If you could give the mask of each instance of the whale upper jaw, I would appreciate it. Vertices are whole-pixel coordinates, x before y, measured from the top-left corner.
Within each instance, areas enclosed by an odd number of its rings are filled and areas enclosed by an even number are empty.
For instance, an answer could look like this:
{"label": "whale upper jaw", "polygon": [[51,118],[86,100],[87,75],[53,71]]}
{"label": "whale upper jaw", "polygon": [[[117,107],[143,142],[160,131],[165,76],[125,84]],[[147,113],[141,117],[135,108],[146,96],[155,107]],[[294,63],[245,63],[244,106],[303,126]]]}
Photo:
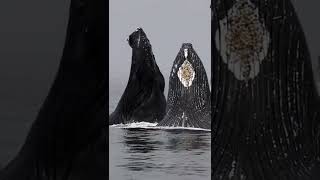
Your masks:
{"label": "whale upper jaw", "polygon": [[130,34],[128,39],[127,40],[131,48],[142,48],[151,47],[151,45],[146,35],[146,34],[141,27],[139,27],[131,34]]}
{"label": "whale upper jaw", "polygon": [[191,43],[183,43],[181,48],[184,49],[193,49],[193,47]]}
{"label": "whale upper jaw", "polygon": [[183,43],[181,47],[178,55],[182,53],[183,51],[183,55],[185,59],[187,59],[191,53],[195,53],[195,52],[191,43]]}

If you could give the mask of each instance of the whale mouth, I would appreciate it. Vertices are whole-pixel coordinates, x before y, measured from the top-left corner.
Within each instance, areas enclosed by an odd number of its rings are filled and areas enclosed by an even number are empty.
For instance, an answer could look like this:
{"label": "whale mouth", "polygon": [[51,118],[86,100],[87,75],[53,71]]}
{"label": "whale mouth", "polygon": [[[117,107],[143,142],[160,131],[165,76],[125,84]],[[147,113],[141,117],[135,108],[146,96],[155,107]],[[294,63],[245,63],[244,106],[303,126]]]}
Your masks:
{"label": "whale mouth", "polygon": [[130,36],[129,34],[129,38],[127,40],[131,48],[144,48],[148,46],[151,46],[147,37],[145,33],[141,27],[138,27]]}

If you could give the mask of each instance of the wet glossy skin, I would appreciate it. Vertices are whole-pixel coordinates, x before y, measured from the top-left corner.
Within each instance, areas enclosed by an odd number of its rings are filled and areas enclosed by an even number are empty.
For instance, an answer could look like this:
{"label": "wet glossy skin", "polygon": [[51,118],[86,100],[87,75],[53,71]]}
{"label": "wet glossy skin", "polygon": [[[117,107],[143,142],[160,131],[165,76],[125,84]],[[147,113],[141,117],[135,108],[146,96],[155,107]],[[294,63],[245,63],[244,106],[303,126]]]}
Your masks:
{"label": "wet glossy skin", "polygon": [[45,100],[42,105],[36,118],[20,151],[16,156],[5,168],[0,171],[0,179],[13,180],[39,179],[43,180],[56,179],[68,179],[72,180],[95,179],[107,179],[106,162],[106,147],[105,143],[107,136],[106,130],[107,88],[108,77],[106,72],[107,62],[107,56],[105,52],[107,48],[106,36],[107,28],[107,22],[105,13],[107,8],[105,1],[71,0],[69,16],[69,21],[63,53],[58,71],[55,79]]}

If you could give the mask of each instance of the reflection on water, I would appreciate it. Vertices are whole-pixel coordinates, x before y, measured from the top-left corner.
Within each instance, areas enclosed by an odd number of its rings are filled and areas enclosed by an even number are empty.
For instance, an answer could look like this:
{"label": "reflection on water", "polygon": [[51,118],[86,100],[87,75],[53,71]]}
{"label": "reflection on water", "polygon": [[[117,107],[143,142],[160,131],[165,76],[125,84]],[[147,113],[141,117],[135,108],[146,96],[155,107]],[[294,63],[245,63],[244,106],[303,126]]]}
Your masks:
{"label": "reflection on water", "polygon": [[110,179],[162,179],[165,177],[173,180],[184,179],[210,179],[210,147],[211,145],[210,132],[203,131],[181,130],[147,129],[136,128],[124,129],[114,128],[110,127],[109,150],[110,166]]}
{"label": "reflection on water", "polygon": [[128,147],[127,152],[130,153],[151,153],[152,151],[157,149],[162,142],[160,141],[154,140],[156,139],[151,138],[151,131],[146,129],[124,129],[124,137],[123,135],[124,140],[124,144]]}

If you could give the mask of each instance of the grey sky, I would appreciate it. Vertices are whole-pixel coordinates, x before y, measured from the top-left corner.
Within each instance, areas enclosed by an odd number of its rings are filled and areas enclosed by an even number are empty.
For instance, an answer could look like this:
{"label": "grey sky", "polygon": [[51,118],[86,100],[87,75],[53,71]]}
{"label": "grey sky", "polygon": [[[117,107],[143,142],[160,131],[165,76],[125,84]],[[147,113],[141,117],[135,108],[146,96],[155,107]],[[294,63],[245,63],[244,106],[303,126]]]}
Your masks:
{"label": "grey sky", "polygon": [[131,49],[125,39],[138,27],[142,27],[150,40],[157,63],[165,79],[166,83],[165,95],[167,96],[167,92],[169,79],[169,74],[174,60],[183,42],[191,42],[193,46],[203,63],[208,75],[211,73],[210,63],[211,47],[211,21],[210,0],[133,0],[110,0],[109,23],[109,51],[109,85],[110,109],[113,110],[115,105],[118,101],[124,90],[128,81],[131,63]]}

